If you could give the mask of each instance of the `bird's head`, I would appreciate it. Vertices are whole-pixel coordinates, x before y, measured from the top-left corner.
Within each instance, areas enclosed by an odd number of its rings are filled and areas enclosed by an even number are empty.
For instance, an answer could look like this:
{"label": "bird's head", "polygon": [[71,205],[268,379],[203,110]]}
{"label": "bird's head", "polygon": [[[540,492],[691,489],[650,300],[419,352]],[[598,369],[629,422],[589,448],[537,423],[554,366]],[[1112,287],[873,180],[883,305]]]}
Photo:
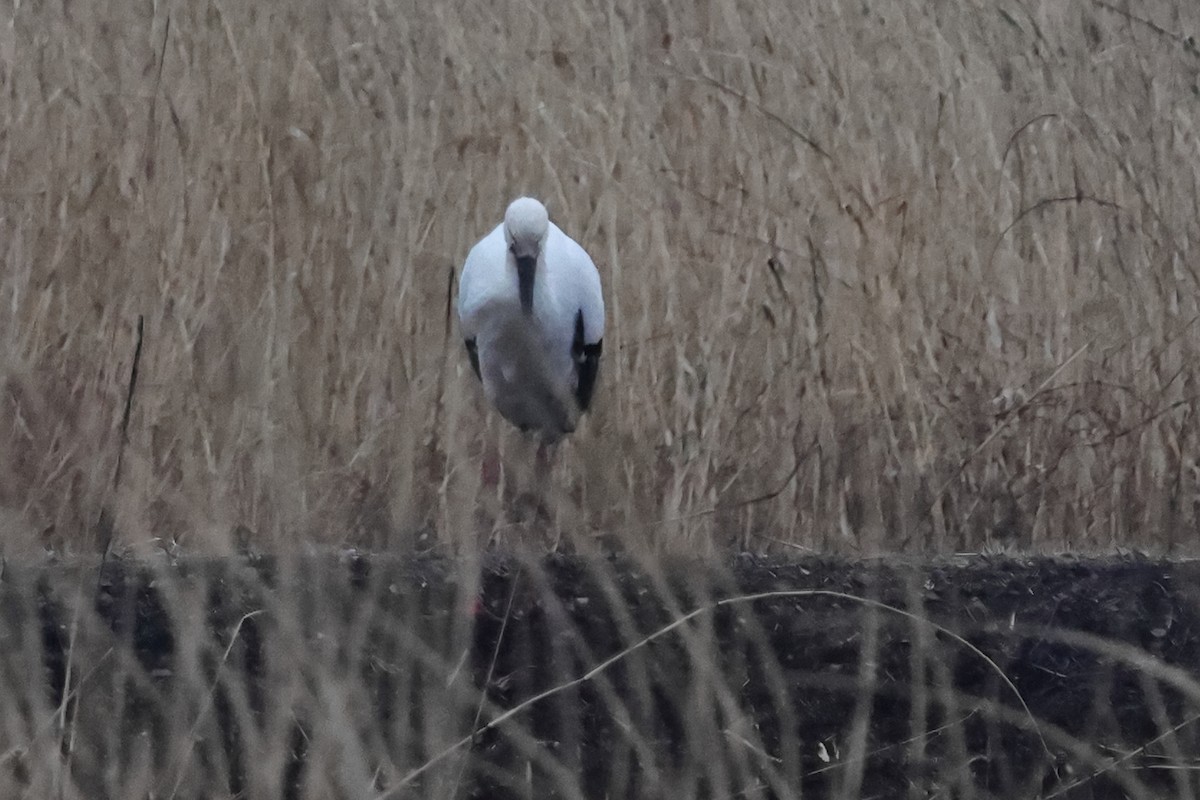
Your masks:
{"label": "bird's head", "polygon": [[505,214],[504,231],[507,245],[516,266],[521,306],[526,314],[533,314],[534,285],[539,258],[544,249],[549,229],[548,214],[543,204],[536,199],[524,197],[511,202]]}
{"label": "bird's head", "polygon": [[517,259],[530,258],[536,260],[545,244],[549,228],[548,214],[544,205],[534,198],[522,197],[512,202],[508,207],[505,215],[504,226],[506,242],[509,249]]}

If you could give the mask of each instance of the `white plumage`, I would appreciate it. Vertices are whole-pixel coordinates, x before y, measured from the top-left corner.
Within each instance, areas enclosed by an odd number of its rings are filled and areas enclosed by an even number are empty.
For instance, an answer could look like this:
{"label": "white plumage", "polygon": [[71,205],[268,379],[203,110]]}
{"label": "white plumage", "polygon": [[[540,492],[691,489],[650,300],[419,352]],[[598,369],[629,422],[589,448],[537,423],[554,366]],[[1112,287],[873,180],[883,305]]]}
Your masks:
{"label": "white plumage", "polygon": [[460,277],[458,309],[461,329],[474,371],[481,378],[486,397],[506,419],[523,430],[539,432],[544,440],[551,442],[574,430],[579,414],[589,407],[595,383],[604,333],[604,306],[599,273],[585,250],[550,221],[545,207],[534,198],[519,198],[509,205],[503,221],[469,251]]}

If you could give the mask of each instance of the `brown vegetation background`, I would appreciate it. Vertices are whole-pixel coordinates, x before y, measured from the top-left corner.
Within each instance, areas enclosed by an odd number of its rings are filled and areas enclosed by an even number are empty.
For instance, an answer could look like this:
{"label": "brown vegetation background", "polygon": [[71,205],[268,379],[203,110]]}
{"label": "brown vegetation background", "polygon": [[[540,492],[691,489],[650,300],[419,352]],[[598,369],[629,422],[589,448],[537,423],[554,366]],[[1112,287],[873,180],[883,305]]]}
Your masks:
{"label": "brown vegetation background", "polygon": [[[1193,549],[1200,489],[1196,367],[1200,365],[1197,128],[1200,8],[1187,3],[1019,2],[904,3],[796,2],[382,4],[363,2],[16,4],[0,24],[0,512],[5,552],[93,548],[110,516],[120,544],[206,551],[342,544],[378,549],[559,536],[689,552],[723,546],[841,551]],[[595,415],[558,453],[551,483],[531,485],[530,448],[486,413],[448,313],[451,273],[515,195],[533,193],[599,263],[608,300],[609,330]],[[145,336],[119,480],[114,478],[139,315]],[[499,487],[484,483],[479,466],[496,447],[506,468]]]}

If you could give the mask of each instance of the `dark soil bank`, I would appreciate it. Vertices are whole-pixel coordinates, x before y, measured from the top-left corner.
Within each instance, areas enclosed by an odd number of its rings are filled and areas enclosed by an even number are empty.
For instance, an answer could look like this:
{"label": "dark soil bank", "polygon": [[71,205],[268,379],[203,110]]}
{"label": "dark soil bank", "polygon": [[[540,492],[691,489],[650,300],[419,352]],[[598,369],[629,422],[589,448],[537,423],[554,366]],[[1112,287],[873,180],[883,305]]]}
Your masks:
{"label": "dark soil bank", "polygon": [[[165,742],[177,714],[203,716],[204,700],[180,700],[181,693],[212,691],[212,721],[189,723],[214,754],[203,759],[210,786],[177,796],[259,796],[253,747],[285,712],[293,728],[277,785],[284,796],[308,797],[329,763],[313,764],[329,707],[313,700],[329,682],[352,682],[369,701],[367,711],[353,710],[365,759],[376,772],[374,789],[405,797],[806,797],[1187,797],[1200,790],[1199,686],[1200,566],[1120,557],[1105,560],[976,558],[921,564],[810,559],[787,563],[741,558],[721,566],[681,561],[647,569],[620,561],[557,557],[530,563],[493,557],[476,573],[446,559],[351,556],[282,565],[265,560],[158,565],[112,560],[102,570],[57,566],[4,572],[5,634],[13,645],[36,619],[51,701],[57,702],[117,645],[129,652],[119,695],[91,712],[128,736],[149,730]],[[99,771],[128,758],[119,737],[79,749],[74,769],[86,772],[91,751]],[[530,698],[563,687],[477,734],[450,753],[456,741]],[[70,708],[86,741],[90,692]],[[573,684],[607,659],[632,648],[625,656]],[[73,598],[83,595],[87,614],[71,614]],[[694,617],[656,636],[664,627],[699,608]],[[210,638],[208,651],[191,640]]]}

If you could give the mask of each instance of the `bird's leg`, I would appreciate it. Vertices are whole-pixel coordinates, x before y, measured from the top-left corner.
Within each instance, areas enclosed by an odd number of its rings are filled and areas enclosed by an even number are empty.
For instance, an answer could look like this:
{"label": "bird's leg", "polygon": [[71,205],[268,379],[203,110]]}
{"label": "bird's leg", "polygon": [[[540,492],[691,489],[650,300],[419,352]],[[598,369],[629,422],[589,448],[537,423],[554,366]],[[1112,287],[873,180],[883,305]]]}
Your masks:
{"label": "bird's leg", "polygon": [[552,445],[542,440],[538,446],[535,457],[535,478],[538,483],[543,485],[548,483],[550,475],[553,469],[553,458],[554,450]]}
{"label": "bird's leg", "polygon": [[539,504],[541,513],[550,527],[547,532],[553,540],[553,548],[556,552],[561,544],[562,532],[559,516],[561,497],[553,477],[557,451],[557,444],[542,441],[539,445],[535,455],[535,479],[540,497]]}
{"label": "bird's leg", "polygon": [[523,437],[521,454],[511,466],[514,472],[506,481],[511,494],[506,492],[506,506],[511,522],[517,523],[528,532],[544,531],[548,516],[546,497],[549,485],[551,461],[543,445],[538,445],[531,461],[528,446],[531,442],[529,437]]}
{"label": "bird's leg", "polygon": [[500,451],[496,443],[485,436],[479,457],[479,474],[478,495],[474,510],[475,522],[477,534],[483,537],[483,541],[494,541],[498,535],[498,526],[501,522],[498,512],[505,489],[505,471]]}
{"label": "bird's leg", "polygon": [[502,473],[501,459],[498,448],[490,442],[484,448],[480,466],[480,474],[481,484],[489,490],[499,485]]}

